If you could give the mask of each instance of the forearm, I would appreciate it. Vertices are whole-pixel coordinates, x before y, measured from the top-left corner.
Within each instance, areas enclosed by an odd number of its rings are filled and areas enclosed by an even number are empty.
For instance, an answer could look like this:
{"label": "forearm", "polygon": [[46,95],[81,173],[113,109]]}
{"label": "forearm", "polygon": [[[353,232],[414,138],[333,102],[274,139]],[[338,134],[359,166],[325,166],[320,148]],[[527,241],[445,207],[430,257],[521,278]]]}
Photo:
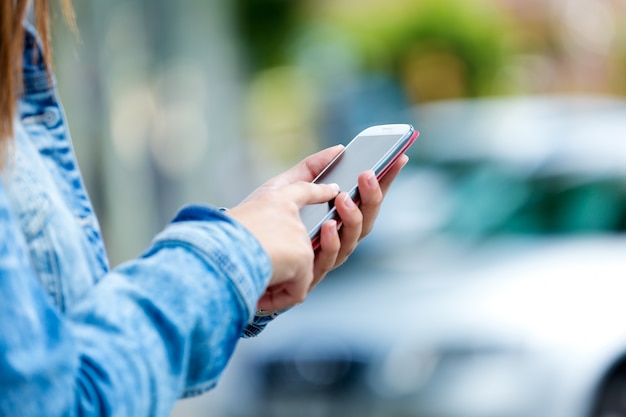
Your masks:
{"label": "forearm", "polygon": [[[4,295],[16,301],[15,305],[5,304],[2,310],[4,360],[0,374],[0,414],[39,415],[106,415],[157,416],[168,414],[174,402],[187,387],[187,394],[207,390],[215,383],[225,366],[243,329],[254,312],[254,306],[270,275],[269,261],[253,239],[236,224],[220,219],[214,222],[189,219],[172,224],[160,235],[142,258],[122,265],[107,276],[63,319],[46,298],[27,265],[14,265],[7,277],[12,284],[3,288]],[[19,338],[7,339],[6,334],[21,334]]]}

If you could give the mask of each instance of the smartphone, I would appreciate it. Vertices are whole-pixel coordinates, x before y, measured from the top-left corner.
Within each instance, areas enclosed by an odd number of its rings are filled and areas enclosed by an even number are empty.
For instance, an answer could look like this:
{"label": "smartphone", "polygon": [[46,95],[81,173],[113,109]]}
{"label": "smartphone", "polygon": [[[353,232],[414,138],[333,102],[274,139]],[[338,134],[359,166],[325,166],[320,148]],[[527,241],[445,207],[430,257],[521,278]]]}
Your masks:
{"label": "smartphone", "polygon": [[[358,183],[358,177],[362,172],[371,169],[380,180],[399,156],[403,154],[415,140],[419,134],[410,124],[391,124],[368,127],[351,140],[341,153],[331,161],[313,181],[313,183],[338,184],[341,191],[346,191],[355,202],[359,204]],[[331,219],[340,220],[336,212],[333,200],[327,203],[315,204],[304,206],[300,211],[300,216],[309,233],[314,249],[319,248],[319,235],[322,224]]]}

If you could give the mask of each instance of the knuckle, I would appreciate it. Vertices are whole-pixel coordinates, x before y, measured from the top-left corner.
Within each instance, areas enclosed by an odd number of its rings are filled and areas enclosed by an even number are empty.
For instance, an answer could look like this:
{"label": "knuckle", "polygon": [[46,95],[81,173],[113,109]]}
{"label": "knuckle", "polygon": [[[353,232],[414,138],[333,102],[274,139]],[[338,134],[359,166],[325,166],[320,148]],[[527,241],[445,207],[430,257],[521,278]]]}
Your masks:
{"label": "knuckle", "polygon": [[299,255],[299,259],[308,266],[309,265],[313,263],[314,259],[314,253],[309,242],[307,241],[308,242],[303,242],[300,246]]}
{"label": "knuckle", "polygon": [[349,216],[348,216],[344,219],[343,220],[343,224],[344,222],[346,226],[353,227],[357,227],[361,225],[363,221],[363,215],[361,211],[360,210],[356,210]]}
{"label": "knuckle", "polygon": [[383,200],[383,196],[382,192],[379,191],[372,196],[372,203],[376,205],[380,205],[381,204]]}
{"label": "knuckle", "polygon": [[370,205],[379,205],[381,204],[383,200],[383,196],[382,192],[378,191],[378,192],[371,193],[369,194],[367,200],[363,203]]}
{"label": "knuckle", "polygon": [[303,286],[303,288],[295,294],[294,295],[294,301],[299,304],[305,301],[307,296],[307,288]]}

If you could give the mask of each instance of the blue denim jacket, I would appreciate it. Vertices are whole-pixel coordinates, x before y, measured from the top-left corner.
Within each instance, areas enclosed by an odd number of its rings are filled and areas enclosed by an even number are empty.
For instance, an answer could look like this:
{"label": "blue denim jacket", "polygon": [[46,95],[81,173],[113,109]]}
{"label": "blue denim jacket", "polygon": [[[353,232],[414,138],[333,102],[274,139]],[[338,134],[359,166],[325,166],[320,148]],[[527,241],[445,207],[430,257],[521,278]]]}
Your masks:
{"label": "blue denim jacket", "polygon": [[271,262],[258,243],[243,227],[218,210],[202,206],[186,206],[155,239],[142,256],[110,271],[99,228],[77,167],[63,115],[51,78],[44,69],[36,35],[28,25],[24,56],[24,91],[15,125],[15,137],[2,173],[0,184],[0,353],[0,416],[167,416],[177,398],[202,392],[214,386],[242,335],[254,335],[263,328],[269,318],[254,318],[255,305],[271,277]]}

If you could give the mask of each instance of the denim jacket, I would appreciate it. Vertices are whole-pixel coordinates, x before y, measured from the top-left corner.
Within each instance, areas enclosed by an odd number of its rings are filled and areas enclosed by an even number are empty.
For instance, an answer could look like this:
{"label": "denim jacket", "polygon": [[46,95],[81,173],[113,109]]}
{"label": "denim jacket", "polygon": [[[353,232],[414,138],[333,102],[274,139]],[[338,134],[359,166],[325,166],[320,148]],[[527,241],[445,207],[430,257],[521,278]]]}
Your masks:
{"label": "denim jacket", "polygon": [[80,176],[53,81],[42,63],[39,43],[32,27],[27,25],[24,59],[24,88],[15,122],[15,137],[0,177],[0,378],[0,416],[167,416],[178,397],[197,394],[213,387],[225,367],[240,337],[257,334],[271,318],[254,316],[255,307],[271,276],[271,262],[255,238],[239,224],[218,210],[203,206],[184,207],[140,257],[110,271],[99,227]]}

